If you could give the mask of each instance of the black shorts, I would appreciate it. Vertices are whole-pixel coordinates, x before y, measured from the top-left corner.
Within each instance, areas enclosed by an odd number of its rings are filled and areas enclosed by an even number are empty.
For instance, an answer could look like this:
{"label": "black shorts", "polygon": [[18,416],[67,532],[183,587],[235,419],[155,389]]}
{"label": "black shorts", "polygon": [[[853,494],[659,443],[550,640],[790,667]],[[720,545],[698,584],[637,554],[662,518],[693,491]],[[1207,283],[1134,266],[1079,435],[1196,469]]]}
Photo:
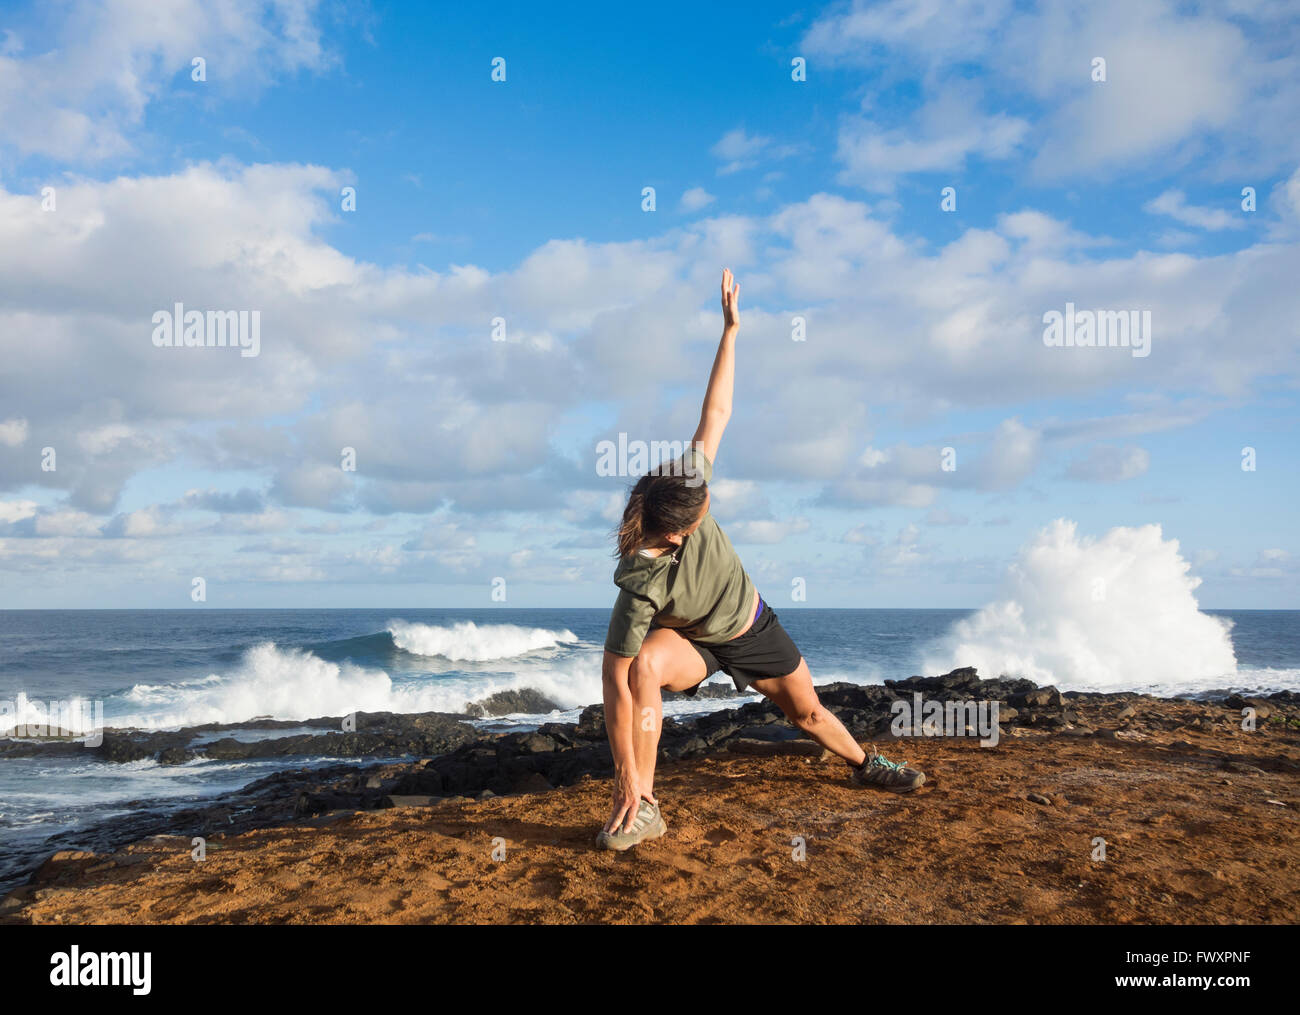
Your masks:
{"label": "black shorts", "polygon": [[[802,660],[801,654],[781,624],[774,610],[760,599],[759,614],[752,626],[745,633],[730,641],[707,644],[695,641],[689,641],[703,659],[706,667],[706,679],[714,673],[721,671],[729,675],[738,691],[744,691],[754,679],[787,676],[795,671]],[[701,685],[698,684],[682,693],[693,696]]]}

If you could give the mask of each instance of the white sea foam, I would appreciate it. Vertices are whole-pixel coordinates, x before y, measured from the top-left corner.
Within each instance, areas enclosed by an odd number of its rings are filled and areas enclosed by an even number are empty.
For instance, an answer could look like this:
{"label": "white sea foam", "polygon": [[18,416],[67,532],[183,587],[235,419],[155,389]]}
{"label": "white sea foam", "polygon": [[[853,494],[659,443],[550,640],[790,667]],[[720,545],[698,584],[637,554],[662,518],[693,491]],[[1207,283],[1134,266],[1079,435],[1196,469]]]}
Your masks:
{"label": "white sea foam", "polygon": [[304,650],[280,648],[270,641],[251,647],[233,671],[182,684],[135,685],[124,697],[144,710],[139,715],[109,716],[107,724],[117,726],[131,725],[153,728],[243,721],[259,716],[293,719],[391,709],[394,696],[393,682],[385,671],[326,661]]}
{"label": "white sea foam", "polygon": [[533,666],[522,672],[438,677],[396,682],[385,670],[327,661],[306,650],[281,648],[268,641],[248,650],[235,670],[183,684],[136,685],[124,697],[140,709],[132,714],[113,713],[106,717],[107,725],[158,729],[212,723],[240,723],[259,716],[293,720],[344,715],[357,711],[411,713],[431,711],[461,712],[468,701],[478,701],[499,690],[534,688],[567,709],[601,700],[600,654],[582,654],[558,667]]}
{"label": "white sea foam", "polygon": [[59,736],[66,732],[81,737],[94,736],[97,713],[94,701],[81,697],[55,701],[29,697],[20,691],[14,699],[0,701],[0,738],[12,738],[21,726],[19,738],[35,736],[35,732],[28,727],[40,727],[43,735]]}
{"label": "white sea foam", "polygon": [[1147,690],[1179,693],[1239,683],[1229,621],[1200,612],[1194,593],[1201,580],[1192,576],[1175,539],[1165,539],[1159,525],[1113,528],[1100,538],[1080,537],[1073,521],[1058,519],[1030,539],[1008,570],[999,599],[958,623],[926,659],[925,673],[940,673],[959,666],[974,665],[984,677],[1006,674],[1080,690]]}
{"label": "white sea foam", "polygon": [[409,653],[424,656],[437,656],[453,661],[487,661],[513,658],[537,650],[555,648],[564,643],[576,643],[577,637],[569,630],[554,631],[541,628],[529,628],[508,624],[476,624],[472,621],[458,622],[448,627],[392,620],[387,627],[397,647]]}
{"label": "white sea foam", "polygon": [[[385,670],[324,660],[307,650],[284,648],[267,641],[248,650],[235,668],[182,683],[137,684],[118,699],[130,703],[127,711],[114,707],[106,717],[107,726],[165,729],[209,723],[241,723],[257,717],[291,720],[344,715],[357,711],[411,713],[430,711],[462,712],[468,702],[480,702],[498,691],[532,689],[542,694],[575,719],[580,708],[603,701],[600,650],[580,646],[559,660],[535,658],[511,665],[509,671],[438,675],[395,680]],[[734,700],[704,699],[665,703],[665,713],[672,715],[731,708],[753,698]],[[863,683],[879,681],[878,672],[844,673],[818,672],[817,683],[841,680]],[[566,632],[547,632],[558,643],[573,636]],[[731,680],[716,674],[714,680],[729,686]],[[277,731],[277,736],[299,731]]]}

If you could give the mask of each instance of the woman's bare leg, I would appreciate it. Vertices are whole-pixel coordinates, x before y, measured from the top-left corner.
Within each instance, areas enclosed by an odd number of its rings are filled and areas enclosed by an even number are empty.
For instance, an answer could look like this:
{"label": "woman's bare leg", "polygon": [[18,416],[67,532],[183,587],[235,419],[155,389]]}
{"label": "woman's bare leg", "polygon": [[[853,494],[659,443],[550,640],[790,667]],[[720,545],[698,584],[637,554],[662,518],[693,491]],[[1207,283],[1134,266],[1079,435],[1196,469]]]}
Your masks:
{"label": "woman's bare leg", "polygon": [[707,675],[703,659],[684,637],[671,629],[657,628],[647,636],[630,670],[629,678],[634,704],[634,757],[644,794],[652,792],[662,721],[662,702],[661,689],[685,690],[703,681]]}
{"label": "woman's bare leg", "polygon": [[835,715],[823,706],[817,697],[806,662],[801,658],[799,666],[793,673],[781,678],[765,678],[752,681],[751,686],[775,703],[789,720],[824,747],[855,766],[861,765],[867,755]]}

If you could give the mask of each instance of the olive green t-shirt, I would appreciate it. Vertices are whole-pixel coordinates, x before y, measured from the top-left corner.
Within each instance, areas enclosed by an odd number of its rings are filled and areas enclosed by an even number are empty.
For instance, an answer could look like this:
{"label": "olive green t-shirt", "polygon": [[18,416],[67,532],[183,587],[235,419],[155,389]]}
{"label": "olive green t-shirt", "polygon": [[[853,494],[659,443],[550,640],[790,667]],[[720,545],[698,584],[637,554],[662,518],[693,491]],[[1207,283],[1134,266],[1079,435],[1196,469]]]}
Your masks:
{"label": "olive green t-shirt", "polygon": [[[729,540],[710,512],[675,552],[651,558],[638,552],[620,559],[613,578],[620,591],[612,612],[604,649],[624,657],[636,657],[651,626],[675,628],[688,638],[706,643],[723,643],[742,631],[750,619],[755,587]],[[703,453],[691,447],[680,461],[687,475],[700,475],[706,483],[712,479],[712,464]]]}

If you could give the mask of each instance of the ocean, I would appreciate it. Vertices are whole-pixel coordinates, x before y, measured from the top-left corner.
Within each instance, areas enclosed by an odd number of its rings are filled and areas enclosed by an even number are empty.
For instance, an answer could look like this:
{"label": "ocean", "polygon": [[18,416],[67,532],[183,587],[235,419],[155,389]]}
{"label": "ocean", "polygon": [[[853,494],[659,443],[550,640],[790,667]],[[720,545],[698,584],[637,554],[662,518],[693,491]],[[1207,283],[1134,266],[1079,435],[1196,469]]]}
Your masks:
{"label": "ocean", "polygon": [[[28,717],[15,713],[22,694],[30,703],[75,699],[102,703],[106,726],[163,729],[266,718],[290,720],[363,712],[463,711],[466,704],[503,689],[533,687],[557,703],[558,712],[478,721],[493,728],[523,728],[547,721],[573,721],[585,705],[600,701],[601,646],[608,620],[608,609],[495,609],[471,610],[348,609],[342,610],[0,611],[0,738]],[[985,677],[989,660],[1065,690],[1129,690],[1165,695],[1200,695],[1215,689],[1259,693],[1300,688],[1300,611],[1201,611],[1183,619],[1181,633],[1139,628],[1119,639],[1119,619],[1088,642],[1089,653],[1069,646],[1078,635],[1076,617],[1028,627],[1017,613],[1009,623],[997,610],[846,610],[783,608],[777,611],[811,667],[815,684],[839,680],[870,683],[978,663]],[[0,758],[0,884],[50,836],[111,819],[138,805],[178,808],[226,792],[282,767],[340,763],[338,759],[270,759],[236,763],[198,760],[169,767],[148,760],[117,765],[98,761],[87,758]],[[734,702],[712,699],[668,703],[669,715],[723,709]],[[1163,637],[1178,666],[1154,664]],[[242,738],[286,735],[293,730],[249,731]],[[1193,643],[1200,669],[1177,654]]]}

